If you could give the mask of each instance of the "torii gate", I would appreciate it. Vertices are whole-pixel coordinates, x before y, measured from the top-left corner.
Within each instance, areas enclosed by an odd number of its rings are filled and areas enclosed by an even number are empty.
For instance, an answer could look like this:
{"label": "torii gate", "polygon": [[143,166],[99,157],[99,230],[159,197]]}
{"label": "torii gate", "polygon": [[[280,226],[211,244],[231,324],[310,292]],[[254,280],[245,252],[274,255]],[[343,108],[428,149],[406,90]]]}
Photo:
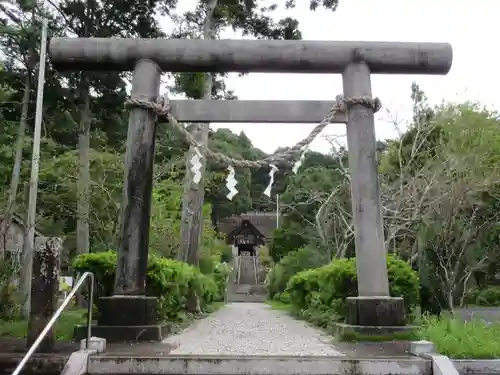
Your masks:
{"label": "torii gate", "polygon": [[[156,102],[159,92],[161,72],[213,72],[326,73],[342,74],[344,95],[348,98],[372,98],[370,74],[423,74],[444,75],[449,72],[452,62],[452,46],[446,43],[363,42],[255,40],[180,40],[158,39],[80,38],[53,38],[50,44],[50,53],[55,69],[63,70],[134,71],[131,98]],[[100,299],[99,335],[112,340],[114,328],[122,338],[128,337],[135,339],[138,331],[145,332],[140,339],[161,339],[161,329],[156,322],[156,297],[145,297],[145,288],[149,238],[148,239],[156,128],[156,115],[151,109],[137,107],[130,110],[125,161],[125,176],[117,270],[114,296]],[[331,122],[347,124],[347,134],[352,205],[354,223],[359,297],[348,298],[348,315],[346,323],[360,327],[387,326],[405,326],[405,311],[402,297],[390,297],[384,243],[384,237],[376,156],[375,128],[373,110],[362,104],[347,102],[347,115],[337,114]],[[313,123],[321,121],[335,103],[322,101],[220,101],[185,100],[172,102],[172,114],[181,122]]]}

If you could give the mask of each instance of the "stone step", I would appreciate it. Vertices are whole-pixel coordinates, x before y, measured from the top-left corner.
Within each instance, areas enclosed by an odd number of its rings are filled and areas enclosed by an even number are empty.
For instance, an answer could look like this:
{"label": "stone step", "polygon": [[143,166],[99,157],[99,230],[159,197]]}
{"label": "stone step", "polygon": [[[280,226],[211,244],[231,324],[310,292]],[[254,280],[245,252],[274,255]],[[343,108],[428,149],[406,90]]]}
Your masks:
{"label": "stone step", "polygon": [[432,365],[430,360],[416,357],[383,357],[361,358],[341,356],[337,357],[327,356],[261,356],[247,355],[243,356],[235,355],[179,355],[146,357],[142,356],[116,355],[110,354],[89,357],[87,372],[90,375],[110,375],[123,374],[146,375],[205,375],[209,374],[226,375],[343,375],[347,374],[380,375],[392,374],[403,375],[425,375],[432,374]]}
{"label": "stone step", "polygon": [[229,293],[227,299],[228,302],[265,302],[268,296],[264,295],[251,295],[243,294]]}
{"label": "stone step", "polygon": [[267,291],[264,285],[260,284],[261,285],[241,284],[234,284],[230,285],[229,290],[231,293],[240,294],[254,294],[267,295]]}
{"label": "stone step", "polygon": [[267,295],[267,290],[265,286],[266,285],[260,284],[256,285],[251,285],[250,290],[251,293],[254,294],[258,294]]}

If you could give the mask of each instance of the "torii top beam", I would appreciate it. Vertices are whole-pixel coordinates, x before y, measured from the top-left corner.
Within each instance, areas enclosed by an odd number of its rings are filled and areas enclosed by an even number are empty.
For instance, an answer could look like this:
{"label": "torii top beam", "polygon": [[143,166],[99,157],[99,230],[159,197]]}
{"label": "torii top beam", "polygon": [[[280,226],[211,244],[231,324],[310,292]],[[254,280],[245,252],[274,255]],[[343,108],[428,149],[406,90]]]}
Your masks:
{"label": "torii top beam", "polygon": [[371,73],[380,74],[423,74],[444,75],[448,73],[451,67],[453,57],[452,46],[447,43],[373,42],[339,41],[273,40],[207,40],[161,39],[89,38],[53,38],[50,43],[50,55],[56,69],[63,70],[131,71],[139,59],[150,59],[157,63],[163,71],[180,72],[235,72],[304,73],[342,73],[350,62],[363,61],[369,66]]}

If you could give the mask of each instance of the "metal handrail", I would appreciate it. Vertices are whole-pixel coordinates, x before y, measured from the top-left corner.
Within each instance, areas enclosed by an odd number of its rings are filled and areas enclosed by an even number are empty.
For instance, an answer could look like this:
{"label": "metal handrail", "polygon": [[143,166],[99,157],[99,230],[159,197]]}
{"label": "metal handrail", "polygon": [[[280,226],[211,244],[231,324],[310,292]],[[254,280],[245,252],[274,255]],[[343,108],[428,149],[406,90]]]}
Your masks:
{"label": "metal handrail", "polygon": [[241,257],[239,254],[237,258],[238,263],[237,274],[237,284],[240,284],[241,265]]}
{"label": "metal handrail", "polygon": [[224,304],[227,304],[228,298],[228,287],[230,276],[230,274],[229,273],[226,277],[225,283],[224,298]]}
{"label": "metal handrail", "polygon": [[88,350],[91,336],[92,311],[94,288],[94,274],[91,272],[85,272],[78,281],[49,321],[23,358],[15,369],[12,375],[19,375],[22,370],[28,361],[37,349],[47,334],[71,300],[87,278],[90,277],[90,291],[88,303],[87,318],[87,327],[86,348]]}
{"label": "metal handrail", "polygon": [[253,260],[255,281],[256,285],[260,284],[258,283],[257,266],[257,256],[255,255],[253,257],[254,259]]}

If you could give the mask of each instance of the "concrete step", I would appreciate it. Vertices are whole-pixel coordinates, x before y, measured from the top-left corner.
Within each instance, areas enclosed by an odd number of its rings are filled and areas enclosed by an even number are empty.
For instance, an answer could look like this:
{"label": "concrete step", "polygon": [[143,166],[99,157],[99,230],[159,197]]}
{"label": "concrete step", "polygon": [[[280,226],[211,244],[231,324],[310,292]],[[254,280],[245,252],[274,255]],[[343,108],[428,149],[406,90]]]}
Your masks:
{"label": "concrete step", "polygon": [[243,284],[234,284],[230,285],[229,290],[231,293],[242,294],[250,294],[255,295],[253,294],[267,295],[267,291],[264,285],[260,284],[259,285]]}
{"label": "concrete step", "polygon": [[414,357],[375,357],[369,358],[318,356],[258,356],[248,355],[242,356],[234,355],[171,355],[151,357],[138,356],[121,356],[109,354],[105,355],[92,356],[89,358],[87,371],[88,375],[110,375],[123,374],[146,375],[205,375],[209,374],[226,375],[387,375],[427,375],[432,374],[432,365],[430,360]]}
{"label": "concrete step", "polygon": [[250,285],[244,284],[239,284],[233,283],[235,284],[230,285],[229,290],[230,293],[245,294],[249,294],[250,289]]}
{"label": "concrete step", "polygon": [[252,295],[242,294],[232,293],[228,293],[227,301],[230,302],[265,302],[268,296],[264,295]]}
{"label": "concrete step", "polygon": [[251,285],[250,289],[250,293],[254,294],[258,294],[267,295],[267,290],[264,284],[259,284],[257,285]]}

